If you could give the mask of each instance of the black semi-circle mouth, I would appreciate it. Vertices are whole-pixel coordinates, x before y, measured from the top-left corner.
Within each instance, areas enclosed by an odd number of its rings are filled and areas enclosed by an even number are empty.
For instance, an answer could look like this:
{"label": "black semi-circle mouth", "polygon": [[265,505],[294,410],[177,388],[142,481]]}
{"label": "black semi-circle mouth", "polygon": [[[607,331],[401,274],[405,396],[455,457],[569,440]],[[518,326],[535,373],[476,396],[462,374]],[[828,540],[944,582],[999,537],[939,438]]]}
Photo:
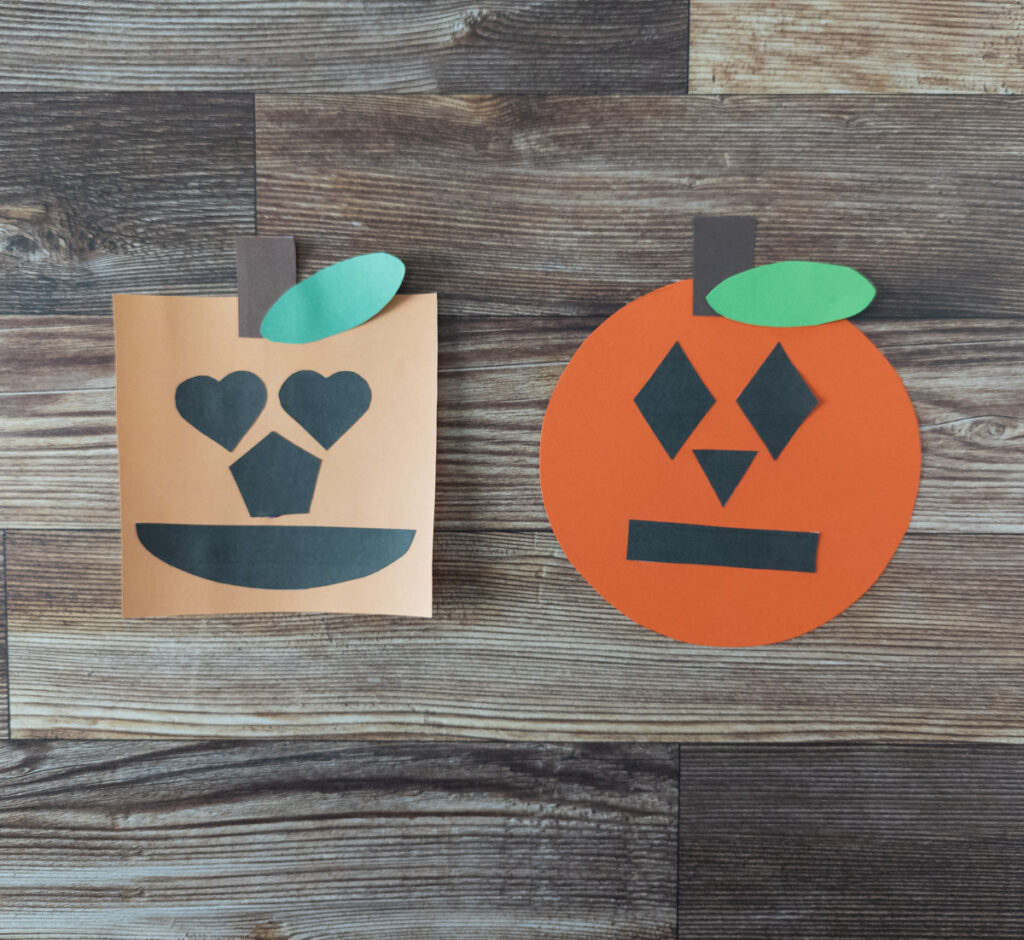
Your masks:
{"label": "black semi-circle mouth", "polygon": [[218,525],[138,523],[136,531],[142,545],[158,559],[180,570],[211,581],[243,587],[284,590],[321,587],[361,578],[376,573],[402,557],[413,543],[415,529],[271,525]]}

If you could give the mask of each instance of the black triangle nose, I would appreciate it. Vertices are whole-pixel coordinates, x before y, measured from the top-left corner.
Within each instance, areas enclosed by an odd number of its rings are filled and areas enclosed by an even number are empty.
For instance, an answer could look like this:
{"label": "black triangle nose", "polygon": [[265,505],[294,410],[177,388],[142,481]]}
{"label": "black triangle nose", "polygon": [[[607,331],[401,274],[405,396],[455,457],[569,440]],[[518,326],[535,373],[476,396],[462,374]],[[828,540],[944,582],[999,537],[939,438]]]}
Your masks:
{"label": "black triangle nose", "polygon": [[695,449],[694,453],[722,506],[725,505],[744,476],[756,455],[756,451],[726,450],[700,450]]}

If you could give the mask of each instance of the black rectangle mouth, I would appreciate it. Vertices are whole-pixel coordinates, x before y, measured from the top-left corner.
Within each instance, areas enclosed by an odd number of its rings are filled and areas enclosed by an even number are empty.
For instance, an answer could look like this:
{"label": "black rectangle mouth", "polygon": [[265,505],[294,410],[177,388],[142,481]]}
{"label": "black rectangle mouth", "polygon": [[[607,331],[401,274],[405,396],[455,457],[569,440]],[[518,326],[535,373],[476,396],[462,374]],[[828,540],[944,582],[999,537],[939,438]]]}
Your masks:
{"label": "black rectangle mouth", "polygon": [[680,564],[691,564],[779,571],[816,572],[816,561],[819,533],[799,531],[752,529],[630,519],[626,560]]}

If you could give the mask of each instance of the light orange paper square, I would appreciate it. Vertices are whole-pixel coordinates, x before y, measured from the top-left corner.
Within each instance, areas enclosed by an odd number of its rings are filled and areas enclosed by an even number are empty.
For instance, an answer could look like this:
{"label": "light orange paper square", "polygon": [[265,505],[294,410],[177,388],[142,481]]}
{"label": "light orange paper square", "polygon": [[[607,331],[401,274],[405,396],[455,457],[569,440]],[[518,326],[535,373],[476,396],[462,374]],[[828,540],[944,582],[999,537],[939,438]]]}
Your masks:
{"label": "light orange paper square", "polygon": [[[397,295],[385,310],[359,327],[314,343],[294,345],[238,336],[237,298],[114,295],[118,435],[122,518],[122,611],[124,618],[268,611],[305,611],[432,616],[432,555],[436,448],[437,363],[437,297],[430,295]],[[373,575],[324,587],[279,590],[225,585],[179,570],[151,555],[138,539],[136,523],[341,526],[416,529],[407,553]],[[323,461],[309,513],[266,518],[251,518],[228,467],[273,430]],[[175,390],[181,381],[203,374],[218,380],[239,369],[258,374],[268,390],[266,407],[235,449],[229,452],[184,420],[175,407]],[[282,409],[277,393],[285,379],[302,369],[328,376],[340,371],[356,371],[370,384],[372,397],[368,411],[330,448],[326,450]]]}

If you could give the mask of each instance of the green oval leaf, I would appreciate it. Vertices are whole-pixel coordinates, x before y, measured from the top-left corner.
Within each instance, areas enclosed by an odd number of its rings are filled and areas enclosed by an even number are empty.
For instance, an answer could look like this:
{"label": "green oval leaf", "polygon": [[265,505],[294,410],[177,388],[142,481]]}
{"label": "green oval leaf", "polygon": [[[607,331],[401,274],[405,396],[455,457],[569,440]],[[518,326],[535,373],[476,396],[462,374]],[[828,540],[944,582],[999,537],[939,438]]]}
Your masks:
{"label": "green oval leaf", "polygon": [[707,296],[707,302],[720,316],[748,324],[773,327],[794,327],[816,325],[852,317],[867,307],[876,295],[875,288],[863,275],[851,268],[839,265],[805,261],[785,261],[752,268],[732,276],[719,283]]}
{"label": "green oval leaf", "polygon": [[380,252],[353,257],[330,265],[290,288],[271,306],[261,323],[260,332],[264,338],[277,342],[297,344],[316,341],[359,326],[378,313],[390,302],[399,289],[405,274],[405,267],[402,261],[391,254]]}

